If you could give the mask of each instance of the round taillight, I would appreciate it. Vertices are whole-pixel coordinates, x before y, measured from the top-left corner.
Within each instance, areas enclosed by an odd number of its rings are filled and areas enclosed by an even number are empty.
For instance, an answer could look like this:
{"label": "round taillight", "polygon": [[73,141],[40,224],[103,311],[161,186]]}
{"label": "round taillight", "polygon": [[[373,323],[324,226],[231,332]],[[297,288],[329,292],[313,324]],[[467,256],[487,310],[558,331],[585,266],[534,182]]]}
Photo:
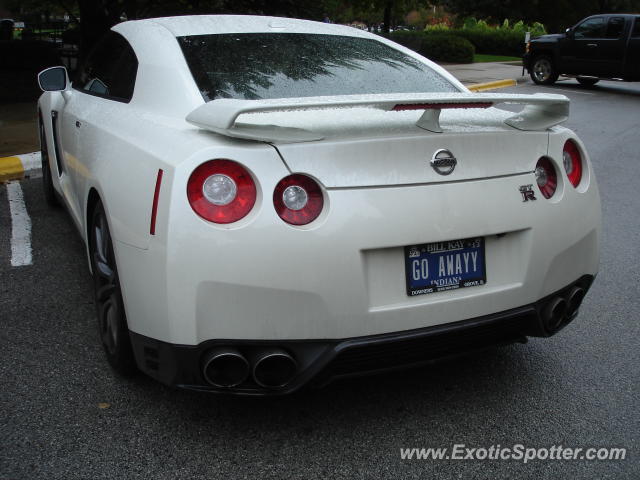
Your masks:
{"label": "round taillight", "polygon": [[563,164],[569,180],[574,187],[578,186],[582,177],[582,159],[577,145],[571,140],[567,140],[563,149]]}
{"label": "round taillight", "polygon": [[276,211],[280,217],[286,222],[293,225],[305,225],[310,223],[319,216],[323,208],[324,201],[321,189],[317,182],[305,175],[299,174],[294,174],[282,179],[277,185],[274,191],[273,200]]}
{"label": "round taillight", "polygon": [[551,198],[556,191],[557,183],[557,176],[556,171],[551,161],[546,157],[542,157],[538,161],[534,172],[537,184],[541,192],[546,199]]}
{"label": "round taillight", "polygon": [[190,205],[197,214],[208,221],[221,224],[228,224],[239,220],[247,215],[254,206],[256,199],[256,186],[251,176],[243,166],[231,160],[221,159],[206,162],[195,169],[188,180],[187,189],[187,194]]}

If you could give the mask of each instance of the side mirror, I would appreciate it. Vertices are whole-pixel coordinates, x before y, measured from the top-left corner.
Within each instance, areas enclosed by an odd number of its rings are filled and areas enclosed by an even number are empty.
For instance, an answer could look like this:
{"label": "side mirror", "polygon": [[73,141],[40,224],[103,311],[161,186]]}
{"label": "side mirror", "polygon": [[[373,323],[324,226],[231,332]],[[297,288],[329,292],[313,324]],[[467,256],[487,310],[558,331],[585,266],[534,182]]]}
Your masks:
{"label": "side mirror", "polygon": [[54,67],[51,67],[44,70],[38,74],[38,83],[42,91],[61,91],[65,90],[69,84],[69,77],[66,68],[62,66],[58,66]]}
{"label": "side mirror", "polygon": [[565,30],[566,37],[573,37],[573,31],[571,27],[570,27]]}

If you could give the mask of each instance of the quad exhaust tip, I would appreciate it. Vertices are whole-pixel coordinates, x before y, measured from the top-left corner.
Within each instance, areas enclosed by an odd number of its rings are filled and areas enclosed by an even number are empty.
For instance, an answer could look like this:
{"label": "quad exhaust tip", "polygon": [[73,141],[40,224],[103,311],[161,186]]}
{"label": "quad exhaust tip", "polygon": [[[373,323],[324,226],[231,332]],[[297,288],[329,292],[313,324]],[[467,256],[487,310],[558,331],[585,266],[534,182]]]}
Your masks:
{"label": "quad exhaust tip", "polygon": [[568,309],[567,301],[561,297],[556,297],[548,303],[543,312],[543,319],[545,326],[549,333],[553,333],[559,329],[566,318]]}
{"label": "quad exhaust tip", "polygon": [[586,293],[585,289],[576,286],[572,288],[567,296],[567,302],[568,314],[573,315],[578,309],[584,298]]}
{"label": "quad exhaust tip", "polygon": [[255,382],[259,385],[266,388],[278,388],[286,386],[296,374],[298,367],[297,363],[293,357],[285,351],[281,349],[270,349],[257,354],[253,369],[253,377]]}
{"label": "quad exhaust tip", "polygon": [[240,352],[233,348],[226,347],[212,350],[205,358],[203,372],[205,379],[211,384],[217,387],[229,388],[239,385],[245,381],[249,375],[250,368],[247,360]]}

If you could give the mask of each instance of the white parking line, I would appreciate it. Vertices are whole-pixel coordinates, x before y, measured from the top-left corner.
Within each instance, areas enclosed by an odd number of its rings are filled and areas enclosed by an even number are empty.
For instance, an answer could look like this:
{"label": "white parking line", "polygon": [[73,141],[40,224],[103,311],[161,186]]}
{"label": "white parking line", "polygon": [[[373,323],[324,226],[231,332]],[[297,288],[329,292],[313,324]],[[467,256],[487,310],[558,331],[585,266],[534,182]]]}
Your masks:
{"label": "white parking line", "polygon": [[23,193],[19,182],[11,182],[6,185],[12,224],[11,249],[11,266],[24,266],[32,264],[31,231],[31,221],[25,206]]}
{"label": "white parking line", "polygon": [[564,89],[558,88],[553,88],[548,90],[552,93],[558,91],[560,91],[574,94],[585,95],[587,95],[592,96],[596,94],[592,92],[585,92],[581,91]]}

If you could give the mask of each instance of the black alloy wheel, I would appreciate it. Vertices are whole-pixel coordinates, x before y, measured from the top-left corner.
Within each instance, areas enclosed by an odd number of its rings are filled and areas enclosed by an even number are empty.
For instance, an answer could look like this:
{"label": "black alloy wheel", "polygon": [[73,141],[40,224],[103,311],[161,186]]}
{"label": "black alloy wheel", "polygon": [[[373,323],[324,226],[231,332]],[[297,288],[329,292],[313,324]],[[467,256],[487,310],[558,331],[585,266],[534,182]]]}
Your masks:
{"label": "black alloy wheel", "polygon": [[559,76],[552,59],[548,56],[544,55],[539,55],[533,59],[530,75],[532,79],[536,84],[543,85],[551,85],[555,83]]}
{"label": "black alloy wheel", "polygon": [[114,253],[113,244],[105,211],[102,203],[98,201],[93,211],[90,232],[90,253],[94,284],[95,300],[100,338],[108,361],[114,370],[124,376],[129,376],[136,372],[136,365],[131,345]]}

